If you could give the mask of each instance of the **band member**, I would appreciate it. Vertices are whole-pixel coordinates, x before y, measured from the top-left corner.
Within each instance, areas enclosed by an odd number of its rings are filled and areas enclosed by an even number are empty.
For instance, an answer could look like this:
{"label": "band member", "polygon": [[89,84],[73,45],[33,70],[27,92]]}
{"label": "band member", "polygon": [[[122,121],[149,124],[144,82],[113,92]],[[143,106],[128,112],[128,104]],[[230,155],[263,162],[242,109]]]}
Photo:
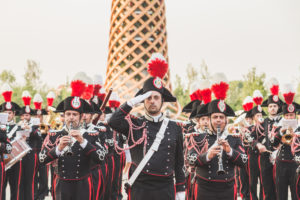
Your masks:
{"label": "band member", "polygon": [[[119,107],[112,115],[107,123],[116,131],[125,135],[129,141],[132,163],[129,174],[129,181],[126,185],[128,191],[129,199],[136,200],[150,200],[154,199],[158,200],[175,199],[175,190],[176,192],[176,198],[181,200],[185,199],[185,179],[183,169],[184,164],[183,153],[183,137],[181,127],[174,122],[165,117],[161,111],[164,102],[175,102],[176,99],[163,85],[162,79],[168,70],[168,64],[161,54],[153,54],[148,65],[148,71],[152,77],[146,80],[142,89],[138,91],[135,98],[128,101]],[[129,114],[133,107],[143,101],[146,113],[143,117],[137,118]],[[175,176],[175,187],[174,189],[174,178]]]}
{"label": "band member", "polygon": [[[292,155],[291,146],[290,146],[293,140],[294,135],[297,127],[288,127],[278,127],[273,138],[273,144],[275,148],[279,148],[276,154],[275,169],[275,183],[277,196],[277,200],[284,200],[288,199],[288,188],[290,185],[290,189],[292,200],[298,199],[296,193],[296,174],[297,164],[294,160],[294,156]],[[291,84],[285,84],[283,88],[282,92],[285,102],[282,106],[282,112],[283,116],[282,125],[284,120],[296,120],[296,113],[300,107],[298,103],[293,102],[295,94],[295,90]]]}
{"label": "band member", "polygon": [[[6,127],[6,135],[8,136],[4,137],[2,132],[5,131],[1,129],[1,147],[2,146],[2,142],[7,141],[7,139],[11,141],[15,138],[17,129],[18,129],[14,120],[16,113],[21,109],[19,105],[14,102],[11,101],[12,95],[13,92],[11,88],[8,84],[4,84],[2,87],[2,95],[5,101],[5,102],[0,105],[1,112],[7,113],[8,115],[8,121]],[[5,181],[4,182],[3,184],[1,181],[1,195],[3,200],[7,199],[6,198],[6,187],[7,183],[9,183],[11,200],[15,200],[19,199],[21,184],[20,186],[21,168],[21,161],[16,163],[11,167],[11,168],[6,171],[6,177],[4,174],[5,170],[3,164],[1,170],[2,174],[1,175],[1,180]],[[2,157],[3,159],[3,154],[2,149],[0,146]],[[9,150],[9,147],[6,149]]]}
{"label": "band member", "polygon": [[[90,105],[84,100],[80,98],[86,87],[86,85],[79,76],[75,76],[75,79],[71,82],[72,92],[71,96],[60,102],[56,109],[56,112],[64,112],[65,124],[62,130],[49,134],[49,141],[42,150],[39,156],[40,162],[44,164],[48,163],[57,159],[58,161],[58,170],[56,177],[55,199],[60,200],[80,200],[84,199],[89,200],[93,200],[93,190],[91,174],[90,175],[91,161],[98,163],[102,163],[105,157],[105,152],[92,144],[90,140],[92,135],[88,134],[90,137],[86,137],[86,129],[81,129],[80,124],[81,114],[90,109]],[[48,144],[58,144],[52,147]],[[94,138],[98,139],[97,134]]]}
{"label": "band member", "polygon": [[[184,147],[184,151],[186,170],[186,174],[188,173],[186,180],[186,199],[190,200],[194,199],[193,191],[195,180],[195,170],[194,166],[189,166],[188,152],[192,149],[199,153],[202,151],[206,151],[208,148],[203,146],[207,146],[206,137],[207,132],[209,123],[209,118],[207,114],[198,113],[203,106],[211,101],[211,95],[210,84],[209,80],[202,80],[198,82],[200,86],[197,96],[201,96],[201,103],[199,97],[196,101],[198,106],[192,106],[192,109],[190,111],[190,121],[194,120],[197,122],[193,129],[188,133],[185,134]],[[184,108],[186,109],[190,103]]]}
{"label": "band member", "polygon": [[273,171],[273,165],[270,161],[271,154],[266,151],[275,151],[270,140],[271,133],[273,129],[273,125],[279,123],[281,118],[279,115],[281,109],[282,102],[278,96],[279,90],[279,86],[278,81],[273,77],[270,81],[270,88],[271,94],[268,99],[263,102],[262,106],[268,106],[268,112],[269,116],[264,120],[264,139],[260,146],[259,144],[260,158],[260,171],[264,197],[265,200],[271,200],[276,199],[275,187]]}
{"label": "band member", "polygon": [[[48,124],[44,122],[44,115],[48,115],[46,109],[42,109],[42,106],[43,100],[40,94],[36,92],[33,99],[33,103],[35,108],[34,112],[34,116],[40,120],[39,131],[40,131],[42,140],[40,140],[40,142],[37,146],[37,153],[39,154],[41,150],[42,144],[44,140],[47,135],[49,129],[49,125]],[[36,190],[34,191],[36,192],[35,197],[38,200],[42,200],[47,196],[49,191],[48,187],[47,166],[45,165],[39,165],[37,171],[35,185]]]}
{"label": "band member", "polygon": [[29,200],[33,200],[36,189],[35,186],[36,176],[38,168],[38,157],[39,147],[42,141],[41,134],[39,131],[39,126],[33,123],[31,116],[34,114],[34,110],[30,108],[31,100],[31,96],[28,91],[23,91],[22,98],[24,105],[21,109],[20,114],[21,120],[19,123],[21,130],[23,130],[22,135],[26,140],[27,144],[31,147],[31,151],[28,152],[22,159],[22,173],[21,182],[24,186],[23,197],[20,197],[20,199]]}
{"label": "band member", "polygon": [[253,107],[253,100],[251,96],[247,96],[244,100],[242,105],[244,110],[243,116],[244,114],[245,116],[245,122],[244,124],[239,130],[241,134],[244,147],[245,151],[246,152],[248,156],[248,160],[246,165],[247,166],[238,168],[239,170],[239,181],[238,179],[240,186],[240,192],[242,200],[250,200],[249,181],[249,170],[248,166],[250,158],[249,153],[249,146],[250,141],[248,141],[250,133],[251,132],[247,129],[252,125],[252,119],[251,110]]}
{"label": "band member", "polygon": [[229,135],[226,129],[227,119],[228,116],[235,116],[235,114],[231,107],[225,103],[226,93],[229,87],[224,74],[214,74],[213,81],[212,90],[215,95],[216,99],[201,108],[200,113],[207,114],[209,117],[210,130],[206,137],[206,141],[208,142],[208,149],[206,152],[198,154],[197,152],[191,151],[189,154],[189,158],[190,164],[196,167],[196,183],[194,195],[197,200],[206,199],[204,200],[226,199],[230,200],[238,198],[235,188],[235,166],[239,166],[241,167],[245,165],[247,161],[247,155],[246,155],[240,138]]}
{"label": "band member", "polygon": [[[256,106],[251,109],[251,115],[254,123],[255,124],[249,127],[250,134],[251,135],[247,137],[249,147],[248,156],[248,167],[249,175],[250,199],[253,200],[258,200],[257,187],[258,189],[258,180],[260,180],[260,185],[262,185],[261,181],[260,172],[259,159],[260,161],[260,153],[269,153],[263,148],[261,148],[261,143],[263,142],[264,138],[264,129],[263,125],[264,119],[262,117],[266,115],[261,106],[262,105],[263,97],[260,91],[259,90],[255,90],[253,94],[253,101],[255,102]],[[260,186],[259,200],[260,199],[261,199],[263,194],[262,193],[262,186]]]}

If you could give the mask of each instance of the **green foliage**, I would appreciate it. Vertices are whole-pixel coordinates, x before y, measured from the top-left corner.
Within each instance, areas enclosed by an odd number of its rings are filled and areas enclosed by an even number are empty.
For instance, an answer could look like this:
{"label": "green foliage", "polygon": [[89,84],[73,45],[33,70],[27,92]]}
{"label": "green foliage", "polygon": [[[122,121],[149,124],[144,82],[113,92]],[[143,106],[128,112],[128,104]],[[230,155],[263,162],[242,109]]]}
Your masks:
{"label": "green foliage", "polygon": [[[56,106],[59,102],[65,98],[70,95],[70,93],[67,89],[69,85],[68,81],[57,89],[53,88],[50,88],[47,84],[43,83],[40,79],[42,72],[39,65],[35,61],[31,60],[27,60],[27,66],[23,77],[25,81],[25,85],[20,85],[20,83],[16,83],[16,79],[14,74],[12,71],[4,70],[0,73],[0,75],[1,85],[6,82],[7,83],[11,86],[13,91],[12,100],[21,106],[23,106],[22,95],[23,90],[28,90],[32,97],[37,93],[40,93],[43,99],[43,107],[47,106],[47,102],[46,97],[49,91],[53,91],[56,95],[56,97],[54,101],[53,106]],[[2,94],[0,99],[2,103],[4,100],[2,96]],[[32,101],[33,103],[33,98]]]}
{"label": "green foliage", "polygon": [[182,82],[180,77],[177,75],[176,74],[175,88],[174,92],[173,90],[175,96],[179,102],[181,106],[183,106],[187,104],[190,100],[188,91],[184,86]]}

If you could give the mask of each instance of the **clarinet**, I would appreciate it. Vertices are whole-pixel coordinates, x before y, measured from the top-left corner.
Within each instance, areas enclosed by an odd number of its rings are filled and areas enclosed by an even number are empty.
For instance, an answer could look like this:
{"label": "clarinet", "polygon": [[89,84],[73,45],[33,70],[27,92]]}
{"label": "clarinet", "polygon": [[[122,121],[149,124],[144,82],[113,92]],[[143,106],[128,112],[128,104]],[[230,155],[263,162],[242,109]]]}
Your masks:
{"label": "clarinet", "polygon": [[[66,149],[65,153],[67,156],[72,156],[73,155],[72,148],[72,138],[70,138],[70,142],[69,142],[67,150]],[[70,122],[69,131],[70,132],[71,131],[73,127],[72,126],[72,122]]]}
{"label": "clarinet", "polygon": [[[223,148],[221,145],[221,150],[219,154],[218,155],[218,166],[217,175],[221,175],[225,174],[225,172],[223,166],[223,162],[222,158],[223,152]],[[219,142],[221,135],[221,129],[218,125],[217,130],[217,142]]]}

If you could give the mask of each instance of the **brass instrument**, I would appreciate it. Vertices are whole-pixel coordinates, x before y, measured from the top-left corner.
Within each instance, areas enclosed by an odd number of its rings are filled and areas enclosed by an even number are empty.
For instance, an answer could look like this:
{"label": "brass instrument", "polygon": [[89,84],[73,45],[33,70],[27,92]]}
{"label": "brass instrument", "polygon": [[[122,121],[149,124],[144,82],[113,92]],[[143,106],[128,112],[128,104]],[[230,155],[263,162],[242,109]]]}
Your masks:
{"label": "brass instrument", "polygon": [[39,125],[39,129],[42,135],[43,134],[47,134],[49,130],[49,126],[48,125],[44,123],[40,123]]}
{"label": "brass instrument", "polygon": [[281,140],[283,144],[290,145],[291,145],[292,141],[293,141],[293,137],[292,133],[293,131],[291,127],[287,129],[285,134],[283,135]]}
{"label": "brass instrument", "polygon": [[48,124],[50,125],[50,129],[53,130],[61,130],[64,124],[63,123],[60,119],[60,115],[59,113],[55,113],[51,110],[49,110],[49,115]]}
{"label": "brass instrument", "polygon": [[[70,139],[69,145],[68,143],[67,149],[64,154],[68,156],[72,156],[73,155],[72,148],[72,136]],[[73,125],[71,121],[70,123],[69,130],[70,132],[73,128]]]}
{"label": "brass instrument", "polygon": [[[219,154],[218,155],[218,166],[217,175],[221,175],[225,174],[225,171],[223,167],[223,162],[222,158],[223,152],[223,148],[221,145],[221,150]],[[221,129],[218,125],[217,130],[217,141],[218,143],[221,137]]]}

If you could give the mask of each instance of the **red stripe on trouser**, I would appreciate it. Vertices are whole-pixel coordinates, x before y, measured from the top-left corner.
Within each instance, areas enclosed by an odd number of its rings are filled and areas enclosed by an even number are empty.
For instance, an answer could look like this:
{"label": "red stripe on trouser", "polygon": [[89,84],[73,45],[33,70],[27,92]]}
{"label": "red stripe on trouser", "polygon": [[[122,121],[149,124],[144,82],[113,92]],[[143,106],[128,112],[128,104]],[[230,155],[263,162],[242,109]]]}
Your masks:
{"label": "red stripe on trouser", "polygon": [[176,199],[176,185],[174,183],[174,196]]}
{"label": "red stripe on trouser", "polygon": [[92,190],[91,183],[91,179],[89,176],[88,180],[89,188],[89,200],[93,199],[92,198]]}
{"label": "red stripe on trouser", "polygon": [[194,200],[198,200],[197,199],[198,185],[197,182],[196,184],[195,182],[194,193]]}
{"label": "red stripe on trouser", "polygon": [[300,178],[300,176],[298,176],[298,178],[296,182],[296,194],[298,198],[299,199],[300,199],[300,195],[298,189],[299,182]]}
{"label": "red stripe on trouser", "polygon": [[113,156],[111,157],[112,159],[112,167],[113,165],[112,170],[112,176],[110,188],[112,188],[112,185],[114,178],[115,165]]}
{"label": "red stripe on trouser", "polygon": [[251,191],[251,188],[250,190],[251,186],[251,180],[250,165],[250,154],[246,154],[248,155],[248,165],[249,179],[249,188],[250,192],[249,190],[250,196],[250,200],[254,200],[253,199]]}
{"label": "red stripe on trouser", "polygon": [[238,180],[240,184],[240,191],[239,192],[242,199],[243,199],[242,189],[243,185],[242,181],[241,180],[241,168],[239,168],[239,175]]}
{"label": "red stripe on trouser", "polygon": [[2,169],[4,169],[3,160],[1,163],[1,174],[2,172],[1,181],[1,185],[0,194],[0,198],[2,198],[2,193],[3,185],[3,181],[5,174],[4,175],[5,171]]}
{"label": "red stripe on trouser", "polygon": [[20,184],[22,175],[22,162],[20,159],[19,164],[19,174],[18,183],[17,196],[17,200],[19,200],[19,196],[20,190],[19,192],[20,188]]}
{"label": "red stripe on trouser", "polygon": [[237,186],[235,182],[234,187],[234,200],[238,199],[237,198]]}
{"label": "red stripe on trouser", "polygon": [[262,187],[263,193],[263,199],[265,199],[265,194],[264,190],[263,183],[262,173],[260,159],[261,161],[261,155],[259,155],[258,160],[259,167],[261,180]]}
{"label": "red stripe on trouser", "polygon": [[131,188],[129,188],[128,191],[128,200],[131,200]]}
{"label": "red stripe on trouser", "polygon": [[94,198],[97,200],[98,200],[99,196],[100,188],[102,181],[101,182],[100,171],[101,170],[99,167],[98,172],[98,181],[99,179],[98,184],[96,195],[98,195]]}
{"label": "red stripe on trouser", "polygon": [[56,198],[56,183],[57,177],[54,173],[53,178],[53,186],[52,184],[53,198],[55,200]]}
{"label": "red stripe on trouser", "polygon": [[33,162],[35,162],[34,166],[34,170],[32,184],[32,200],[34,200],[34,185],[35,177],[36,169],[37,159],[37,155],[35,152],[34,157],[35,155],[35,161]]}

